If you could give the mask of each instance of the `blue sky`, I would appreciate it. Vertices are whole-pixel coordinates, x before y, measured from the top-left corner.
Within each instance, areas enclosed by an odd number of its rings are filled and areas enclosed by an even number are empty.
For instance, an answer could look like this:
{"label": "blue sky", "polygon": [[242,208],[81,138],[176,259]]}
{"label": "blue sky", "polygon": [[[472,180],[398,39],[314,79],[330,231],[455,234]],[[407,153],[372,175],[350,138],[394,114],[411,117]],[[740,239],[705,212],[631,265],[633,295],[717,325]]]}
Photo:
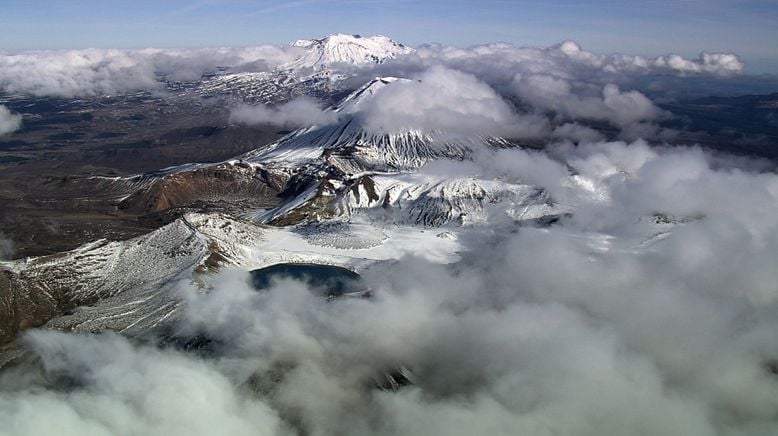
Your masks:
{"label": "blue sky", "polygon": [[641,1],[589,0],[514,0],[450,1],[319,0],[264,1],[260,0],[3,0],[0,9],[0,49],[12,51],[30,49],[102,47],[196,47],[221,45],[240,46],[261,43],[282,43],[334,33],[384,34],[411,45],[433,42],[464,46],[493,41],[504,41],[525,45],[550,45],[572,38],[591,51],[654,55],[672,52],[694,57],[702,50],[736,52],[747,62],[750,71],[778,73],[778,0],[645,0]]}

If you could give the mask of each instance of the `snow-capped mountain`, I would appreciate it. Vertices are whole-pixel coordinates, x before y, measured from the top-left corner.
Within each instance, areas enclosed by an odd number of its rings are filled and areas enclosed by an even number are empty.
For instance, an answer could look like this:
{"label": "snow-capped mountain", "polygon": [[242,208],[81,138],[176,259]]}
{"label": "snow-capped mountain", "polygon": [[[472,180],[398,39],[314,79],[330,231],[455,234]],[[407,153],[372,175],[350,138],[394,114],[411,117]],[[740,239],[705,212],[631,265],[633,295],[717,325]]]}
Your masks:
{"label": "snow-capped mountain", "polygon": [[319,71],[328,69],[338,64],[346,64],[353,65],[382,63],[388,59],[393,59],[400,55],[411,53],[413,49],[382,35],[363,37],[359,35],[333,34],[321,39],[307,40],[298,40],[292,45],[308,49],[306,53],[296,60],[281,66],[280,70],[307,70]]}
{"label": "snow-capped mountain", "polygon": [[362,65],[378,64],[405,54],[412,53],[413,49],[384,36],[363,37],[359,35],[334,34],[321,39],[299,40],[292,45],[307,49],[300,57],[269,72],[249,73],[229,73],[216,76],[206,81],[199,87],[198,92],[205,95],[231,94],[243,100],[266,103],[281,101],[293,95],[324,95],[341,88],[339,82],[346,77],[338,73],[344,67],[358,67]]}

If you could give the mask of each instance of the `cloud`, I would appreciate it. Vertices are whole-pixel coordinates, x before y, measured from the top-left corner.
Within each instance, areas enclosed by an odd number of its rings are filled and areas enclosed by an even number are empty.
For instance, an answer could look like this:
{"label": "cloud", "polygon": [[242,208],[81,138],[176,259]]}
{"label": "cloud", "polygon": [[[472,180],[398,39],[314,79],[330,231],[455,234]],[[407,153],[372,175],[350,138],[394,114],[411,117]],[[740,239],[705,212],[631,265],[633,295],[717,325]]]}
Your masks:
{"label": "cloud", "polygon": [[10,111],[6,106],[0,105],[0,136],[11,133],[21,128],[22,122],[22,116],[19,114],[15,114]]}
{"label": "cloud", "polygon": [[[673,54],[650,59],[642,57],[618,54],[606,55],[588,52],[571,40],[548,48],[522,47],[504,43],[483,44],[466,49],[440,45],[423,45],[412,53],[370,68],[360,67],[349,72],[356,75],[352,83],[359,84],[376,76],[418,77],[435,68],[443,68],[469,74],[490,87],[499,95],[510,100],[518,99],[519,113],[541,115],[553,112],[555,129],[570,121],[578,124],[605,121],[618,128],[623,139],[643,137],[666,139],[672,133],[658,128],[655,123],[669,115],[656,106],[642,89],[649,90],[655,95],[674,94],[675,86],[662,90],[652,85],[673,80],[696,81],[723,83],[742,72],[743,66],[735,54],[714,54],[704,53],[697,59],[687,59]],[[569,127],[558,130],[559,134],[570,133],[579,138],[583,130],[573,131]],[[595,137],[589,132],[584,136],[590,140]]]}
{"label": "cloud", "polygon": [[506,43],[490,43],[463,48],[434,44],[421,45],[415,52],[401,56],[374,68],[381,75],[395,75],[406,76],[438,64],[473,74],[492,85],[502,85],[510,83],[516,74],[528,75],[545,73],[570,80],[583,80],[602,85],[609,83],[620,84],[625,78],[658,75],[685,77],[695,76],[700,78],[721,77],[728,78],[743,72],[744,65],[734,53],[703,53],[696,59],[689,59],[676,55],[666,55],[653,58],[621,54],[598,54],[587,51],[574,41],[567,41],[547,48],[518,46]]}
{"label": "cloud", "polygon": [[622,92],[616,84],[608,84],[603,87],[600,95],[594,95],[582,96],[582,92],[574,93],[571,83],[564,79],[545,74],[536,74],[525,76],[519,74],[514,79],[513,85],[516,94],[536,108],[553,111],[565,117],[573,119],[608,121],[617,126],[623,127],[638,122],[656,120],[663,113],[646,96],[636,91]]}
{"label": "cloud", "polygon": [[324,110],[319,102],[312,98],[303,96],[286,103],[274,106],[260,105],[255,106],[247,105],[241,105],[233,109],[230,114],[230,121],[241,124],[250,125],[270,124],[277,126],[294,128],[327,125],[336,122],[338,118],[337,113],[330,110]]}
{"label": "cloud", "polygon": [[520,137],[538,137],[545,133],[548,127],[544,118],[531,115],[520,116],[491,87],[472,75],[440,66],[435,66],[415,76],[413,80],[397,81],[389,83],[360,105],[360,115],[364,117],[366,127],[371,130],[393,132],[411,129],[463,133],[474,135]]}
{"label": "cloud", "polygon": [[[28,380],[43,384],[66,383],[75,388],[68,391],[22,389],[11,395],[0,393],[0,417],[4,424],[4,434],[23,435],[50,434],[92,434],[205,435],[219,433],[234,435],[277,435],[284,426],[276,413],[262,403],[245,396],[222,374],[198,359],[133,344],[116,334],[88,335],[72,335],[50,332],[31,332],[24,340],[41,358],[41,372],[27,374]],[[17,384],[13,372],[4,374],[2,382],[5,388]]]}
{"label": "cloud", "polygon": [[744,65],[737,55],[730,53],[710,53],[704,52],[696,59],[687,59],[675,54],[670,54],[652,58],[622,54],[600,55],[585,51],[575,41],[567,41],[552,47],[547,50],[562,52],[571,62],[613,73],[642,75],[649,74],[664,74],[680,76],[697,75],[706,75],[728,77],[742,73]]}
{"label": "cloud", "polygon": [[234,67],[239,71],[265,71],[274,66],[293,60],[299,53],[299,49],[292,47],[258,46],[243,48],[178,49],[148,49],[138,50],[96,49],[24,52],[17,54],[0,54],[0,89],[8,93],[19,93],[40,96],[71,97],[121,93],[130,91],[156,89],[161,87],[160,78],[177,81],[198,80],[203,74],[215,72],[218,67]]}
{"label": "cloud", "polygon": [[[778,300],[773,284],[777,276],[769,261],[778,253],[778,226],[768,218],[777,212],[778,178],[772,173],[754,173],[734,168],[715,169],[706,153],[693,149],[652,149],[642,142],[593,144],[575,147],[560,145],[554,154],[567,159],[556,162],[540,153],[505,151],[496,160],[500,171],[484,171],[504,177],[507,171],[543,186],[572,178],[589,181],[599,194],[573,186],[566,199],[577,203],[572,219],[555,228],[523,230],[503,243],[487,240],[470,244],[471,256],[451,271],[415,260],[373,279],[384,292],[376,309],[362,301],[352,315],[312,313],[323,309],[272,310],[261,318],[283,315],[283,326],[294,327],[295,344],[316,338],[301,353],[322,363],[335,343],[338,356],[349,355],[349,344],[382,362],[400,362],[416,370],[420,391],[409,390],[389,399],[397,409],[397,425],[409,432],[418,431],[430,415],[453,420],[425,430],[431,433],[471,428],[514,429],[538,423],[557,423],[559,433],[612,434],[620,416],[648,434],[725,434],[749,428],[775,429],[777,383],[766,365],[777,353],[769,339],[778,327],[769,314]],[[692,219],[646,249],[634,249],[656,235],[646,222],[658,213]],[[586,417],[598,410],[617,410],[595,425]],[[650,416],[671,413],[679,421],[666,427]],[[325,320],[337,316],[344,326],[329,338],[331,325]],[[286,315],[309,321],[290,322]],[[455,420],[461,413],[469,418],[463,422]]]}
{"label": "cloud", "polygon": [[[363,272],[373,297],[325,301],[297,281],[279,281],[266,293],[252,290],[243,272],[225,272],[211,279],[207,293],[184,281],[179,286],[186,304],[174,326],[181,338],[197,334],[212,341],[205,352],[196,353],[136,344],[116,335],[77,335],[47,331],[31,332],[25,342],[40,360],[40,367],[18,366],[0,377],[0,417],[10,434],[36,434],[67,430],[74,434],[103,433],[196,434],[217,431],[235,434],[517,434],[606,434],[719,435],[774,434],[778,426],[778,393],[776,333],[778,230],[778,176],[742,160],[727,164],[699,149],[650,147],[644,142],[559,143],[544,151],[512,150],[485,151],[471,162],[443,163],[426,170],[536,184],[572,208],[572,215],[547,228],[505,227],[498,221],[485,231],[463,234],[462,261],[443,266],[410,256]],[[390,392],[376,388],[386,374],[404,368],[414,383]]]}
{"label": "cloud", "polygon": [[555,128],[552,136],[558,138],[566,138],[576,142],[596,142],[602,139],[602,134],[591,128],[575,123],[565,123]]}
{"label": "cloud", "polygon": [[741,73],[744,69],[744,65],[737,55],[729,53],[709,53],[703,52],[698,60],[689,60],[677,55],[660,56],[650,63],[659,70],[666,69],[675,72],[680,75],[696,74],[703,73],[727,77]]}

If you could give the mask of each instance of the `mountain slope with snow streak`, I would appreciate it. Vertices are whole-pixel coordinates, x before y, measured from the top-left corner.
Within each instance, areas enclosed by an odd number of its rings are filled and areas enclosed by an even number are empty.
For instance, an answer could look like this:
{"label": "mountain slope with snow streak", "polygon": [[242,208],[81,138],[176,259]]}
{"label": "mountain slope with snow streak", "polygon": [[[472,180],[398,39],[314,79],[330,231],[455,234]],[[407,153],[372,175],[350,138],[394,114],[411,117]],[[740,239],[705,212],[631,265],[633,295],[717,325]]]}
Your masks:
{"label": "mountain slope with snow streak", "polygon": [[517,222],[536,220],[548,216],[563,214],[565,209],[555,204],[545,191],[534,186],[507,183],[497,180],[487,180],[470,177],[442,178],[416,173],[378,173],[358,176],[347,180],[327,179],[303,193],[296,199],[258,216],[258,220],[277,225],[285,225],[332,220],[365,220],[376,223],[428,227],[440,227],[448,225],[465,226],[485,223],[492,214],[503,214]]}
{"label": "mountain slope with snow streak", "polygon": [[468,157],[475,148],[487,146],[507,147],[516,145],[507,139],[412,129],[390,133],[367,129],[359,108],[389,86],[408,80],[392,77],[379,77],[367,83],[343,99],[334,110],[341,115],[337,124],[301,129],[268,146],[241,156],[246,161],[272,167],[298,167],[322,161],[348,174],[370,171],[406,171],[413,170],[433,160],[442,159],[462,160]]}

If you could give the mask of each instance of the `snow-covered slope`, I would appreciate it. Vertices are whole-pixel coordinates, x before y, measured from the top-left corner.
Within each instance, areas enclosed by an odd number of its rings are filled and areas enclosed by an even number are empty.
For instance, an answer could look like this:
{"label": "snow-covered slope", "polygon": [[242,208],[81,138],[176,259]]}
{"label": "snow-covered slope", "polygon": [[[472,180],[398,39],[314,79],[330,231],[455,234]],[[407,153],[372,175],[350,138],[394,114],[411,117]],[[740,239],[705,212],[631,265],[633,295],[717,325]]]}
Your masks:
{"label": "snow-covered slope", "polygon": [[279,207],[258,215],[256,219],[278,225],[284,225],[332,220],[364,220],[371,223],[431,227],[439,227],[449,224],[469,226],[484,223],[495,214],[501,214],[516,222],[537,220],[543,217],[564,213],[565,209],[555,204],[543,190],[531,185],[512,184],[497,180],[487,180],[470,177],[445,178],[416,173],[380,173],[356,176],[346,180],[328,179],[303,193],[295,199]]}
{"label": "snow-covered slope", "polygon": [[99,240],[68,252],[13,262],[0,265],[5,268],[11,299],[2,306],[2,330],[5,336],[25,328],[38,325],[55,315],[83,305],[93,305],[97,302],[128,293],[153,292],[186,271],[192,269],[206,257],[208,242],[184,220],[179,220],[148,234],[128,241],[114,242]]}
{"label": "snow-covered slope", "polygon": [[395,77],[378,77],[363,85],[340,102],[335,111],[345,114],[357,112],[365,102],[369,101],[376,93],[384,89],[386,86],[399,81],[409,81],[410,79],[399,78]]}
{"label": "snow-covered slope", "polygon": [[356,173],[366,171],[408,170],[417,168],[430,161],[441,158],[461,159],[470,153],[473,147],[487,143],[483,138],[456,138],[413,130],[400,133],[382,133],[365,130],[357,118],[349,117],[338,124],[329,126],[311,128],[296,132],[259,152],[251,152],[242,157],[248,161],[274,167],[297,167],[318,162],[327,163],[347,173]]}
{"label": "snow-covered slope", "polygon": [[244,160],[272,167],[299,167],[316,163],[326,163],[348,174],[370,171],[405,171],[415,169],[430,161],[443,158],[460,160],[466,158],[476,147],[493,145],[500,146],[510,145],[506,139],[462,135],[431,131],[409,130],[391,133],[375,131],[366,128],[359,110],[361,106],[387,87],[406,79],[383,77],[370,81],[342,100],[334,110],[340,114],[339,122],[331,125],[313,127],[297,131],[266,147],[242,156]]}
{"label": "snow-covered slope", "polygon": [[[13,338],[18,331],[43,324],[48,328],[79,331],[115,330],[130,335],[139,335],[176,318],[182,303],[178,288],[183,283],[204,283],[211,272],[231,267],[249,270],[286,262],[316,263],[338,265],[359,271],[379,261],[395,259],[409,253],[443,263],[457,261],[457,238],[441,238],[432,233],[412,227],[381,229],[368,224],[344,224],[335,232],[304,229],[267,227],[219,213],[189,213],[168,225],[146,235],[125,241],[96,241],[71,251],[53,255],[0,263],[0,285],[7,286],[10,294],[0,296],[0,344]],[[15,345],[0,346],[0,367],[19,352]]]}

